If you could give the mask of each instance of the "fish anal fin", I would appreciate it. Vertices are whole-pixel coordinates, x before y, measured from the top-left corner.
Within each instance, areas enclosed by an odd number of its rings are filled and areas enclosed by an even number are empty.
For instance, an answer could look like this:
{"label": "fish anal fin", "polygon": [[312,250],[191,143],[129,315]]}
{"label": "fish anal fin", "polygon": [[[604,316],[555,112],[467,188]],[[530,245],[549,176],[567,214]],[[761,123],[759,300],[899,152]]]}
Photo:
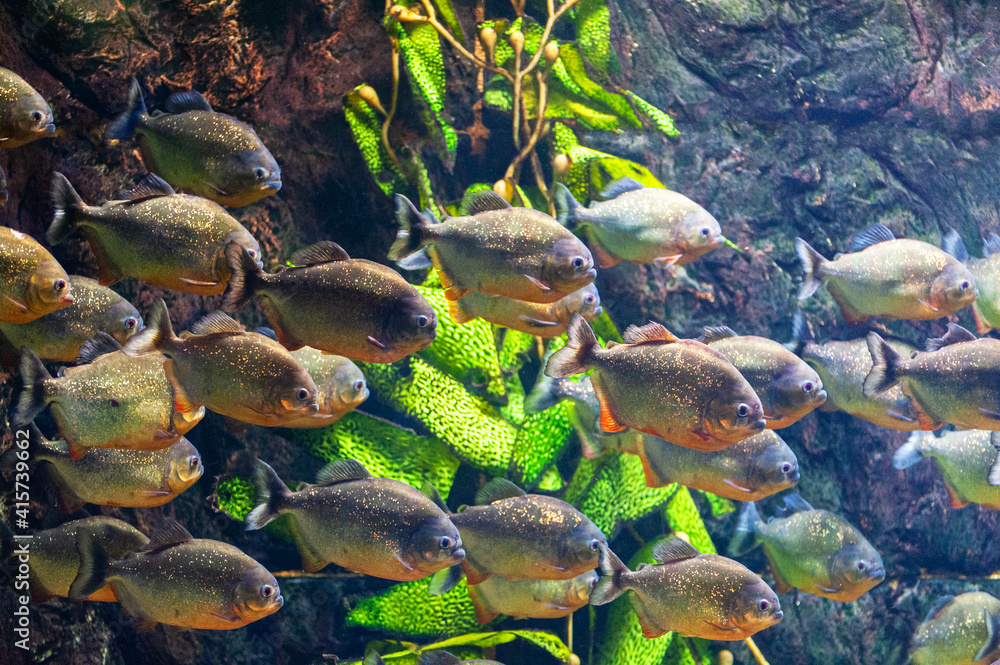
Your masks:
{"label": "fish anal fin", "polygon": [[487,571],[483,571],[477,568],[471,563],[467,557],[462,563],[462,569],[465,574],[467,582],[467,585],[475,585],[481,583],[490,577],[492,573]]}
{"label": "fish anal fin", "polygon": [[261,302],[261,308],[268,320],[271,324],[277,341],[289,351],[299,350],[303,345],[300,341],[289,333],[286,326],[283,321],[280,313],[274,306],[269,297],[264,297]]}
{"label": "fish anal fin", "polygon": [[294,541],[300,556],[303,568],[307,572],[317,572],[325,567],[329,562],[320,558],[303,538],[297,524],[293,522],[290,530],[293,536]]}
{"label": "fish anal fin", "polygon": [[950,500],[950,504],[953,509],[960,509],[968,506],[970,502],[961,497],[950,481],[945,480],[945,486]]}
{"label": "fish anal fin", "polygon": [[200,405],[194,404],[180,385],[173,371],[173,361],[167,359],[164,363],[164,371],[169,382],[173,389],[173,405],[174,411],[184,414],[193,412],[198,409]]}
{"label": "fish anal fin", "polygon": [[474,585],[466,588],[474,607],[476,620],[479,624],[483,625],[492,621],[498,617],[499,613],[493,610],[487,606],[481,593],[477,587]]}
{"label": "fish anal fin", "polygon": [[448,304],[449,314],[453,321],[458,324],[465,324],[476,319],[477,317],[467,311],[455,300],[448,299]]}
{"label": "fish anal fin", "polygon": [[608,252],[602,245],[590,229],[586,227],[585,233],[589,241],[588,245],[598,268],[610,268],[622,262],[622,259]]}
{"label": "fish anal fin", "polygon": [[599,385],[599,381],[592,378],[592,384],[599,403],[600,412],[599,419],[599,425],[603,431],[611,433],[621,432],[627,429],[628,425],[622,423],[617,419],[613,413],[609,402],[603,390]]}
{"label": "fish anal fin", "polygon": [[659,627],[653,625],[644,614],[636,614],[642,630],[642,633],[645,638],[652,639],[660,637],[666,634],[667,631]]}
{"label": "fish anal fin", "polygon": [[69,439],[66,439],[66,443],[68,448],[69,454],[71,459],[76,460],[82,458],[87,452],[89,448]]}
{"label": "fish anal fin", "polygon": [[437,272],[442,286],[445,290],[445,295],[448,300],[457,301],[469,293],[471,289],[460,287],[455,284],[453,278],[444,267],[434,246],[427,247],[427,254],[431,261],[432,265]]}
{"label": "fish anal fin", "polygon": [[973,317],[979,334],[984,335],[993,330],[993,326],[987,323],[979,308],[976,303],[973,303],[972,308]]}
{"label": "fish anal fin", "polygon": [[99,237],[87,227],[83,227],[84,234],[87,239],[92,252],[98,265],[99,275],[98,282],[103,286],[109,286],[115,284],[124,278],[124,274],[118,266],[113,262],[101,243]]}
{"label": "fish anal fin", "polygon": [[643,448],[638,453],[644,474],[646,486],[651,488],[662,487],[670,484],[669,479],[661,479],[658,473],[654,470],[647,457]]}
{"label": "fish anal fin", "polygon": [[445,290],[445,296],[448,300],[455,301],[459,300],[472,291],[468,288],[462,288],[451,286]]}
{"label": "fish anal fin", "polygon": [[785,580],[778,572],[774,565],[771,565],[771,570],[775,585],[775,591],[778,593],[787,593],[793,589],[792,585]]}

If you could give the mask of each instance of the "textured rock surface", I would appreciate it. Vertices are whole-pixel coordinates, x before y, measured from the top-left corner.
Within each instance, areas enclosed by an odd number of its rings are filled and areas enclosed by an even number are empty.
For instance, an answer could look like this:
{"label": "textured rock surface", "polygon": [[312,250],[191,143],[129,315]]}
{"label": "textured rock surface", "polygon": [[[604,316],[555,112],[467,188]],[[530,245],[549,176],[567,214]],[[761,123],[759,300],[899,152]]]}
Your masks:
{"label": "textured rock surface", "polygon": [[[879,220],[901,235],[938,241],[945,224],[959,229],[974,252],[981,232],[1000,229],[996,192],[1000,189],[1000,9],[992,3],[937,0],[803,0],[611,0],[611,19],[622,84],[675,116],[682,136],[671,141],[654,132],[581,135],[584,144],[647,164],[664,183],[708,207],[742,251],[718,250],[680,272],[625,265],[600,273],[604,305],[620,325],[657,319],[682,336],[695,336],[702,325],[724,323],[741,332],[788,338],[798,268],[791,241],[798,234],[827,256],[844,248],[851,234]],[[130,76],[138,77],[154,107],[175,90],[198,88],[217,108],[252,123],[282,166],[285,187],[279,194],[235,213],[258,238],[268,261],[277,262],[304,240],[335,238],[353,255],[382,260],[394,231],[390,204],[368,175],[340,110],[341,96],[366,81],[387,98],[390,52],[377,4],[326,0],[286,3],[255,0],[24,1],[0,3],[0,63],[18,71],[52,103],[60,136],[0,154],[12,199],[0,211],[0,223],[41,237],[51,217],[48,189],[52,170],[64,171],[88,201],[99,202],[144,172],[134,144],[107,146],[103,126],[121,109]],[[782,434],[799,456],[803,478],[799,489],[813,504],[840,512],[869,536],[884,557],[890,580],[853,606],[793,593],[782,598],[786,619],[756,640],[774,664],[904,662],[910,633],[939,593],[964,590],[961,582],[929,579],[908,595],[922,573],[977,580],[1000,567],[999,513],[974,507],[954,512],[931,462],[900,473],[891,468],[891,454],[906,438],[840,414],[814,414]],[[359,653],[361,644],[379,635],[344,629],[345,601],[384,587],[374,580],[318,577],[280,580],[290,601],[278,615],[233,633],[155,631],[136,636],[113,605],[49,603],[33,614],[37,659],[52,663],[321,663],[323,653]],[[286,479],[310,479],[318,462],[277,433],[256,428],[235,436],[213,416],[191,434],[211,474],[244,469],[254,454],[262,453]],[[138,511],[141,527],[152,528],[165,512],[184,520],[195,535],[219,537],[243,547],[275,571],[299,567],[297,553],[210,511],[211,478],[207,477],[163,511]],[[496,131],[487,151],[473,151],[461,130],[457,171],[475,180],[496,180],[510,157],[505,131]],[[95,275],[95,265],[85,245],[76,239],[55,249],[56,256],[74,273]],[[823,291],[807,305],[811,320],[832,335],[840,316]],[[465,88],[449,81],[449,109],[458,128],[473,125]],[[169,296],[180,326],[213,305],[201,298]],[[159,291],[125,282],[121,291],[145,312]],[[401,137],[420,129],[403,85]],[[709,524],[721,550],[736,524],[733,515]],[[944,329],[940,323],[893,328],[917,341]],[[647,537],[664,528],[654,520],[637,528]],[[11,616],[13,598],[2,594],[0,616]],[[744,646],[735,645],[737,663],[753,662]],[[2,649],[12,641],[6,620],[0,622]],[[485,114],[487,127],[503,128],[508,120]],[[765,560],[756,552],[745,561],[761,571]],[[451,73],[468,73],[459,62],[448,60]],[[38,484],[33,495],[40,505],[49,501]],[[996,580],[982,589],[1000,593]]]}

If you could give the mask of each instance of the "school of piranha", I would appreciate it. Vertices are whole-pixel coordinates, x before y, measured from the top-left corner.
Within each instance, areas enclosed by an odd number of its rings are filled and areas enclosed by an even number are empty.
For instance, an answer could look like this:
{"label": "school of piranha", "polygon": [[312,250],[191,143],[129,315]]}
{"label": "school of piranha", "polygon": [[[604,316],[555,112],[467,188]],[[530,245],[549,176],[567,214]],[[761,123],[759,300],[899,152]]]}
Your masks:
{"label": "school of piranha", "polygon": [[[681,194],[622,178],[586,208],[556,183],[557,217],[511,204],[492,190],[468,197],[458,215],[441,219],[396,195],[397,237],[387,257],[402,268],[437,270],[455,323],[478,319],[548,339],[567,335],[566,345],[550,353],[525,409],[535,413],[568,399],[592,419],[580,437],[585,457],[615,449],[640,457],[649,487],[678,483],[745,503],[727,556],[701,553],[680,537],[665,538],[653,549],[657,563],[631,570],[609,549],[606,537],[582,512],[557,498],[526,492],[499,477],[479,487],[475,505],[452,512],[430,483],[419,489],[371,474],[357,460],[338,460],[317,471],[315,483],[290,490],[263,458],[256,463],[257,505],[244,521],[251,531],[289,513],[303,570],[319,571],[331,563],[365,575],[401,581],[433,577],[431,593],[443,593],[465,577],[480,623],[502,616],[552,618],[628,595],[646,638],[673,632],[714,640],[739,641],[782,621],[780,595],[794,589],[838,602],[853,602],[886,578],[881,556],[856,527],[791,492],[774,515],[762,516],[754,502],[792,487],[799,481],[798,460],[777,432],[816,409],[845,412],[881,426],[913,433],[892,461],[898,470],[935,458],[955,509],[974,503],[1000,510],[1000,341],[954,325],[921,349],[868,328],[851,339],[816,341],[800,309],[794,316],[794,340],[782,343],[721,327],[706,328],[698,339],[680,339],[656,322],[628,327],[621,342],[601,344],[588,322],[601,313],[596,271],[624,261],[669,266],[689,263],[725,243],[719,224],[704,208]],[[266,272],[256,239],[227,210],[276,193],[282,186],[280,167],[250,126],[212,108],[197,91],[173,94],[162,111],[148,112],[138,82],[133,81],[123,113],[107,125],[107,137],[127,144],[138,138],[149,176],[99,206],[83,200],[65,175],[52,174],[53,219],[43,240],[53,246],[79,234],[87,241],[100,269],[97,278],[68,275],[40,240],[0,226],[0,331],[20,352],[21,390],[9,418],[14,427],[30,429],[30,463],[45,464],[66,514],[88,504],[133,507],[163,506],[198,481],[204,472],[198,451],[184,436],[209,410],[249,424],[267,427],[325,427],[369,396],[364,377],[353,361],[390,364],[431,345],[438,316],[418,291],[390,266],[349,256],[327,239],[297,250],[278,272]],[[145,631],[160,623],[199,629],[236,629],[280,610],[284,601],[275,576],[232,544],[195,537],[176,521],[149,536],[119,519],[95,515],[36,533],[31,562],[32,597],[114,602]],[[882,319],[933,320],[971,305],[981,334],[1000,327],[1000,236],[989,236],[984,259],[970,259],[956,231],[947,232],[943,249],[875,226],[861,232],[832,260],[796,239],[804,275],[797,298],[804,301],[825,284],[849,325]],[[942,598],[912,638],[912,662],[951,665],[1000,662],[1000,599],[978,592]],[[16,73],[0,67],[0,149],[11,149],[54,134],[53,114],[45,100]],[[157,301],[145,322],[136,308],[108,287],[128,278],[186,293],[221,296],[221,307],[178,334],[163,300]],[[766,554],[776,588],[735,559],[760,545]],[[247,330],[230,315],[258,301],[271,329]],[[31,422],[47,408],[62,440],[49,440]],[[462,663],[446,651],[423,655],[426,665]]]}

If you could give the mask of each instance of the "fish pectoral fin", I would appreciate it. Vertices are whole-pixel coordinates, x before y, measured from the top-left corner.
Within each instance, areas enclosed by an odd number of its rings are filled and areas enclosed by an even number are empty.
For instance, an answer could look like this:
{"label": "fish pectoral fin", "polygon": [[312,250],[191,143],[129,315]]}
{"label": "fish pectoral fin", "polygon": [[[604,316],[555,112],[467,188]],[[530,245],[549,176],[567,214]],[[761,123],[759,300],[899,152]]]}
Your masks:
{"label": "fish pectoral fin", "polygon": [[718,631],[726,633],[735,632],[739,629],[733,625],[728,626],[710,621],[706,621],[706,623],[714,628]]}
{"label": "fish pectoral fin", "polygon": [[214,612],[210,612],[211,615],[226,621],[234,623],[240,620],[238,616],[234,617],[230,617],[220,613]]}
{"label": "fish pectoral fin", "polygon": [[212,183],[206,181],[205,184],[219,195],[228,197],[232,196],[232,194],[221,189]]}
{"label": "fish pectoral fin", "polygon": [[1000,412],[979,407],[978,410],[981,414],[987,417],[995,419],[1000,420]]}
{"label": "fish pectoral fin", "polygon": [[739,491],[747,493],[751,493],[751,490],[741,486],[738,484],[727,478],[722,481],[728,485]]}
{"label": "fish pectoral fin", "polygon": [[939,309],[928,302],[922,299],[918,299],[918,302],[925,307],[930,310],[934,312],[940,311],[939,310]]}
{"label": "fish pectoral fin", "polygon": [[554,327],[560,325],[557,322],[545,321],[525,315],[521,315],[519,319],[526,324],[532,327],[544,328],[549,327]]}
{"label": "fish pectoral fin", "polygon": [[677,255],[658,257],[654,258],[653,263],[658,267],[664,268],[672,266],[676,264],[683,256],[679,254]]}
{"label": "fish pectoral fin", "polygon": [[544,292],[548,292],[552,290],[551,287],[539,279],[527,274],[522,275],[527,279],[533,284]]}
{"label": "fish pectoral fin", "polygon": [[189,279],[190,278],[179,277],[179,281],[180,281],[193,286],[200,286],[211,287],[216,286],[220,283],[217,281],[201,281]]}
{"label": "fish pectoral fin", "polygon": [[143,490],[139,493],[145,497],[154,498],[159,497],[171,495],[171,491],[153,490]]}
{"label": "fish pectoral fin", "polygon": [[547,608],[560,611],[570,609],[570,607],[566,605],[562,605],[553,603],[542,603],[543,606]]}
{"label": "fish pectoral fin", "polygon": [[819,590],[829,594],[835,594],[839,593],[839,590],[824,586],[817,584],[816,587]]}
{"label": "fish pectoral fin", "polygon": [[5,300],[12,304],[23,312],[28,312],[29,310],[27,306],[16,300],[10,297],[11,296],[4,295]]}
{"label": "fish pectoral fin", "polygon": [[408,571],[414,570],[414,567],[407,563],[397,552],[393,550],[392,553],[393,557]]}
{"label": "fish pectoral fin", "polygon": [[915,419],[904,415],[892,409],[887,409],[886,414],[894,418],[910,423],[915,422]]}
{"label": "fish pectoral fin", "polygon": [[367,340],[370,344],[383,351],[388,350],[388,346],[384,344],[372,336],[368,336]]}
{"label": "fish pectoral fin", "polygon": [[[174,439],[178,437],[178,433],[174,430],[158,429],[154,435],[154,439]],[[171,423],[171,427],[173,427],[173,423]]]}
{"label": "fish pectoral fin", "polygon": [[692,434],[696,436],[705,441],[709,441],[713,439],[712,435],[704,430],[699,428],[699,429],[692,430]]}
{"label": "fish pectoral fin", "polygon": [[540,566],[541,565],[547,568],[548,568],[559,571],[564,571],[567,569],[564,567],[556,566],[542,562],[541,562]]}

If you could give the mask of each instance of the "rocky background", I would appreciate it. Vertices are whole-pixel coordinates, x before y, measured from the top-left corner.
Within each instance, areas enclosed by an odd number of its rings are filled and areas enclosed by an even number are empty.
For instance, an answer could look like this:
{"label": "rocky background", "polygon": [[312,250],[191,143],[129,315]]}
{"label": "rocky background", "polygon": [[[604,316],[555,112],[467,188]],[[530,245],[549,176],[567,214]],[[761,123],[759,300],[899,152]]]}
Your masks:
{"label": "rocky background", "polygon": [[[725,323],[740,332],[789,339],[797,268],[791,241],[798,234],[827,256],[845,248],[851,234],[879,220],[899,234],[937,242],[946,226],[957,228],[974,254],[983,231],[1000,230],[1000,147],[1000,7],[988,2],[936,0],[609,0],[621,84],[673,115],[682,136],[672,140],[654,132],[580,134],[583,144],[645,163],[664,183],[708,207],[742,251],[717,250],[679,273],[625,264],[602,272],[597,281],[607,307],[619,326],[657,319],[682,336],[697,334],[702,325]],[[64,172],[88,202],[100,202],[145,173],[134,144],[107,145],[103,127],[123,106],[130,76],[140,79],[152,108],[177,89],[199,89],[216,108],[252,123],[282,166],[284,187],[278,195],[236,211],[274,264],[305,242],[333,238],[353,255],[383,261],[394,230],[390,203],[367,172],[341,111],[342,95],[367,81],[387,98],[391,53],[377,2],[315,0],[287,3],[256,0],[10,0],[0,3],[0,64],[19,72],[51,102],[60,135],[0,155],[12,198],[0,211],[0,223],[42,238],[52,215],[48,192],[52,170]],[[906,437],[840,414],[815,414],[782,433],[801,459],[801,493],[817,506],[837,511],[866,533],[884,557],[889,579],[859,602],[846,606],[803,594],[782,597],[786,620],[756,638],[773,665],[904,663],[910,633],[939,594],[981,587],[998,595],[1000,583],[983,579],[1000,567],[1000,515],[984,508],[950,509],[941,478],[929,462],[901,473],[891,468],[891,453]],[[36,649],[25,663],[319,663],[325,653],[357,657],[371,634],[342,626],[350,598],[383,588],[376,580],[325,575],[280,580],[288,602],[280,613],[240,631],[217,633],[163,630],[136,636],[114,605],[47,603],[32,616]],[[234,432],[213,415],[191,433],[206,462],[207,477],[163,510],[136,511],[140,527],[152,528],[164,513],[176,516],[197,535],[237,543],[274,571],[298,567],[296,554],[210,510],[212,479],[261,451],[285,477],[309,478],[316,465],[277,432]],[[484,113],[490,150],[479,150],[482,126],[473,125],[474,80],[464,62],[449,60],[449,109],[461,134],[456,171],[470,182],[497,180],[511,155],[508,118]],[[145,313],[155,297],[166,295],[180,327],[215,305],[207,299],[169,294],[125,281],[121,290]],[[72,240],[53,252],[72,274],[97,274],[86,244]],[[821,337],[835,336],[840,320],[828,296],[820,294],[807,310]],[[419,125],[404,86],[396,131],[404,136]],[[893,329],[916,342],[944,330],[944,321],[921,326],[897,325]],[[6,618],[0,622],[0,664],[18,662]],[[732,533],[736,517],[708,522],[721,550]],[[39,525],[47,518],[45,488],[35,487]],[[486,15],[510,15],[508,4],[490,2]],[[13,599],[0,595],[0,616],[11,616]],[[734,645],[737,663],[753,662],[743,645]],[[756,571],[765,569],[760,553],[745,559]],[[642,533],[655,532],[658,522],[635,526]],[[471,28],[471,10],[455,3]],[[0,398],[16,389],[9,379]]]}

